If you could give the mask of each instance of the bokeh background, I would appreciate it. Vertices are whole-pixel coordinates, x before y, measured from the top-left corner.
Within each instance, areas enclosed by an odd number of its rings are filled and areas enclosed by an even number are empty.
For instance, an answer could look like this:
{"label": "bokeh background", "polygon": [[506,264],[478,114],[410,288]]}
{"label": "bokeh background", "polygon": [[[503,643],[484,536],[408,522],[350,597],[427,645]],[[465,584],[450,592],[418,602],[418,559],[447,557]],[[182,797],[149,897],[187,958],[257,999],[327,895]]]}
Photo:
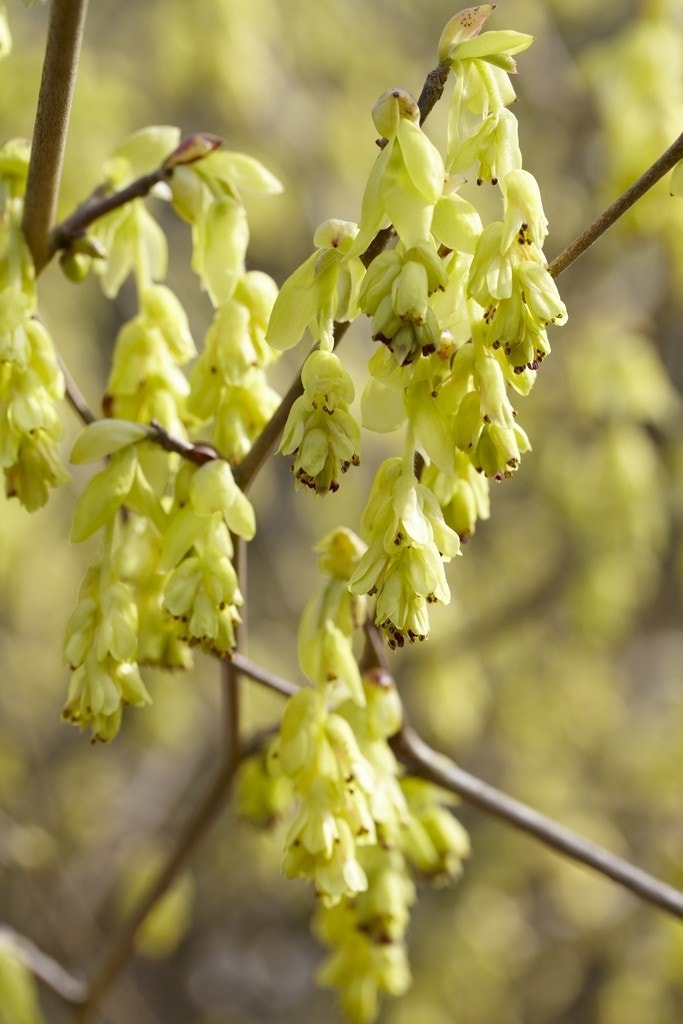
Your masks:
{"label": "bokeh background", "polygon": [[[515,477],[493,488],[492,513],[450,569],[453,604],[433,615],[433,638],[392,662],[414,725],[462,766],[672,883],[683,885],[683,412],[683,199],[671,199],[664,181],[558,282],[570,316],[519,415],[534,444]],[[98,0],[90,10],[65,167],[61,214],[65,214],[97,184],[108,150],[130,132],[151,122],[213,132],[264,162],[287,186],[283,196],[252,204],[250,265],[282,279],[310,253],[312,231],[327,216],[357,219],[364,183],[377,151],[369,111],[382,90],[398,84],[418,94],[444,24],[457,8],[442,0],[146,0]],[[95,548],[68,544],[69,521],[84,475],[33,516],[0,498],[0,918],[77,973],[93,969],[115,937],[129,904],[206,789],[219,754],[221,693],[217,665],[201,659],[187,676],[148,676],[154,705],[128,714],[118,740],[98,748],[58,719],[69,675],[61,663],[61,638],[81,575]],[[679,1024],[683,1016],[683,930],[678,923],[464,805],[457,812],[471,833],[473,853],[461,882],[451,890],[422,891],[411,931],[414,988],[400,1002],[385,1004],[381,1024]],[[551,259],[683,130],[683,11],[676,1],[502,0],[489,26],[531,32],[536,44],[519,58],[517,114],[525,165],[540,182],[551,230],[545,251]],[[226,809],[183,877],[153,935],[105,1004],[108,1024],[297,1024],[338,1020],[332,997],[312,983],[322,953],[309,935],[312,893],[280,876],[280,830],[259,836]],[[317,581],[311,545],[333,525],[357,525],[371,471],[395,439],[367,440],[364,467],[346,477],[340,493],[322,501],[294,491],[286,460],[276,456],[253,489],[260,530],[250,549],[249,653],[277,673],[296,679],[296,619]],[[94,280],[72,287],[51,267],[42,283],[41,309],[66,361],[93,407],[98,407],[116,329],[133,311],[132,291],[106,304]],[[8,0],[15,50],[0,67],[2,138],[31,135],[47,11]],[[185,225],[167,218],[172,253],[169,283],[181,295],[199,342],[211,315],[190,274]],[[275,721],[282,703],[272,695],[248,688],[244,702],[250,731]],[[344,354],[359,379],[370,346],[363,322],[344,341]],[[294,352],[275,367],[273,383],[284,390],[301,357]],[[65,1005],[40,989],[47,1021],[68,1021]],[[444,103],[427,124],[434,141],[443,139]],[[79,427],[67,408],[65,454]]]}

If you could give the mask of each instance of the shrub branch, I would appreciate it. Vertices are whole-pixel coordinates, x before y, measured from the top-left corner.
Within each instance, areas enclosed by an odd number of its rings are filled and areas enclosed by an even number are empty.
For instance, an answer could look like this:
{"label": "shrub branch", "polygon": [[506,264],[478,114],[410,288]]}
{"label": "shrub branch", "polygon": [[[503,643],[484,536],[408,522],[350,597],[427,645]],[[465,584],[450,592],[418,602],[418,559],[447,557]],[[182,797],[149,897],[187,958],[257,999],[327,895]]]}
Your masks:
{"label": "shrub branch", "polygon": [[53,0],[50,14],[45,54],[38,100],[29,167],[22,226],[37,274],[41,271],[51,256],[50,234],[54,222],[75,80],[88,4],[88,0]]}
{"label": "shrub branch", "polygon": [[590,225],[550,263],[548,269],[551,275],[556,278],[574,262],[603,234],[660,180],[668,172],[683,158],[683,134],[681,134],[671,146],[616,200]]}

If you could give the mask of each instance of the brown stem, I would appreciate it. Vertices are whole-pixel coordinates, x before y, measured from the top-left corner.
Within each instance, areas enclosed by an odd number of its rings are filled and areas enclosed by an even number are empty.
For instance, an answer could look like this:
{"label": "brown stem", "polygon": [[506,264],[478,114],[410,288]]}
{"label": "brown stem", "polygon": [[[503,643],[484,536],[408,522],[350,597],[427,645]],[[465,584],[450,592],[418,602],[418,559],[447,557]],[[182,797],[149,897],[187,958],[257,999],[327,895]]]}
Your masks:
{"label": "brown stem", "polygon": [[158,183],[169,179],[173,171],[163,165],[153,171],[141,176],[122,189],[112,192],[105,192],[106,186],[100,186],[66,218],[55,227],[52,233],[50,247],[50,255],[62,248],[67,248],[72,241],[84,233],[90,225],[105,215],[137,199],[145,198]]}
{"label": "brown stem", "polygon": [[[589,841],[530,807],[500,791],[456,766],[450,759],[429,747],[411,727],[405,725],[391,741],[392,748],[403,765],[420,777],[435,783],[489,814],[527,833],[553,850],[606,876],[647,902],[683,920],[683,893],[646,872]],[[283,695],[289,696],[298,691],[296,685],[269,672],[245,658],[236,656],[245,675]]]}
{"label": "brown stem", "polygon": [[573,263],[632,206],[683,158],[683,134],[681,134],[665,153],[661,156],[614,202],[549,264],[548,270],[552,276],[556,278]]}
{"label": "brown stem", "polygon": [[50,235],[54,221],[75,80],[88,4],[88,0],[52,0],[47,40],[34,129],[24,208],[22,228],[38,274],[43,268],[51,256]]}
{"label": "brown stem", "polygon": [[[224,659],[221,666],[221,698],[223,702],[223,712],[225,755],[237,765],[241,756],[241,671],[233,659]],[[247,639],[247,627],[246,610],[248,606],[248,596],[247,592],[248,578],[247,543],[242,537],[231,534],[234,550],[233,564],[243,602],[240,622],[235,625],[235,653],[245,648]]]}
{"label": "brown stem", "polygon": [[132,914],[89,987],[87,996],[79,1008],[76,1019],[81,1024],[86,1024],[93,1020],[102,998],[120,973],[131,954],[137,932],[152,909],[167,891],[194,851],[204,838],[217,818],[225,803],[237,766],[235,758],[231,755],[225,759],[214,781],[185,827],[153,883]]}
{"label": "brown stem", "polygon": [[233,663],[243,675],[287,697],[291,696],[301,689],[294,683],[270,672],[239,653],[235,653],[232,658]]}
{"label": "brown stem", "polygon": [[392,746],[399,759],[416,774],[460,796],[469,803],[519,829],[561,854],[592,869],[616,882],[643,900],[678,918],[683,920],[683,893],[568,829],[459,768],[451,760],[431,749],[411,728],[405,726],[392,741]]}
{"label": "brown stem", "polygon": [[442,96],[450,70],[450,61],[443,61],[428,74],[418,100],[418,106],[420,113],[420,126],[426,120],[435,105]]}
{"label": "brown stem", "polygon": [[61,371],[64,378],[66,398],[76,414],[85,425],[95,422],[97,418],[91,410],[86,400],[61,357],[58,354],[58,359]]}

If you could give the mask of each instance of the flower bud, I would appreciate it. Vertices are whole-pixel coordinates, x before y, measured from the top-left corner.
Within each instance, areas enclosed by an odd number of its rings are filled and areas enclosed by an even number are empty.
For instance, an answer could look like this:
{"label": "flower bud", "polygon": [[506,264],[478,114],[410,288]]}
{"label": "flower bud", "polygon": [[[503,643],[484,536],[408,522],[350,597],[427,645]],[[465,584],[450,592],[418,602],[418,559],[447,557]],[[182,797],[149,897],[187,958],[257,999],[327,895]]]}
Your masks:
{"label": "flower bud", "polygon": [[402,268],[402,258],[394,248],[380,253],[370,265],[367,270],[360,289],[359,302],[361,309],[371,317],[375,314],[381,300],[390,295],[393,283]]}
{"label": "flower bud", "polygon": [[403,320],[409,319],[418,324],[424,323],[426,316],[428,297],[428,277],[426,268],[422,263],[410,260],[404,264],[392,287],[392,302],[395,313]]}
{"label": "flower bud", "polygon": [[406,118],[418,125],[420,120],[420,112],[416,101],[410,93],[400,88],[395,88],[386,91],[380,96],[372,110],[372,116],[375,126],[382,137],[389,139],[395,137],[401,118]]}
{"label": "flower bud", "polygon": [[438,50],[438,56],[439,62],[447,61],[455,45],[465,40],[475,37],[482,29],[493,12],[496,5],[486,4],[466,9],[453,16],[446,24],[439,39]]}
{"label": "flower bud", "polygon": [[86,255],[68,250],[60,253],[59,260],[60,267],[67,278],[74,283],[79,283],[85,279],[90,273],[92,266],[92,258]]}
{"label": "flower bud", "polygon": [[177,167],[193,163],[206,157],[222,144],[222,138],[206,133],[196,133],[184,138],[180,143],[164,160],[162,166],[166,170],[172,170]]}

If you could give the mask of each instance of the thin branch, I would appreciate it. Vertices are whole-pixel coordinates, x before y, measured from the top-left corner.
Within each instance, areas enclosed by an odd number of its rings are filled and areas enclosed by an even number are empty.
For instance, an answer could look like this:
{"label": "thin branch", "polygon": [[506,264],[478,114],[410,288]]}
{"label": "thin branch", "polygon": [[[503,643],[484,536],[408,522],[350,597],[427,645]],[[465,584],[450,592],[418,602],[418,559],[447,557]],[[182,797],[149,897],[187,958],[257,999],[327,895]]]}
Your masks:
{"label": "thin branch", "polygon": [[419,775],[460,796],[469,803],[534,837],[557,852],[592,869],[616,882],[643,900],[678,918],[683,920],[683,893],[532,809],[457,767],[450,759],[434,751],[410,728],[405,726],[392,741],[392,747],[403,764]]}
{"label": "thin branch", "polygon": [[[241,671],[232,658],[221,660],[221,698],[223,702],[223,715],[225,756],[237,766],[241,757]],[[244,538],[231,534],[234,549],[233,564],[243,602],[241,621],[235,624],[235,649],[233,655],[245,647],[247,634],[246,610],[248,606],[248,596],[247,592],[248,578],[247,544]]]}
{"label": "thin branch", "polygon": [[573,263],[632,206],[641,198],[669,171],[683,158],[683,134],[681,134],[665,153],[656,160],[649,169],[612,204],[550,263],[548,269],[551,275],[556,278]]}
{"label": "thin branch", "polygon": [[[410,727],[405,726],[391,741],[392,748],[403,765],[420,777],[434,782],[487,813],[529,834],[553,850],[602,874],[649,903],[683,920],[683,893],[646,872],[550,819],[539,812],[461,769],[447,757],[433,750]],[[242,656],[235,654],[235,659],[246,676],[286,696],[290,696],[298,690],[295,684],[269,672]]]}
{"label": "thin branch", "polygon": [[16,957],[28,970],[67,1002],[78,1003],[84,999],[86,988],[84,982],[71,974],[54,959],[43,952],[30,940],[7,925],[0,925],[0,939],[9,941]]}
{"label": "thin branch", "polygon": [[180,835],[153,883],[131,915],[118,938],[88,988],[87,996],[82,1002],[76,1018],[82,1024],[92,1021],[102,998],[122,970],[131,954],[137,932],[152,909],[167,891],[192,854],[204,838],[224,807],[237,766],[231,755],[223,763],[214,781]]}
{"label": "thin branch", "polygon": [[442,62],[428,74],[417,102],[420,113],[420,126],[426,120],[435,105],[441,99],[451,68],[450,62],[447,60]]}
{"label": "thin branch", "polygon": [[97,418],[91,410],[86,400],[65,364],[62,358],[57,354],[60,369],[64,378],[66,398],[74,411],[81,421],[86,425],[94,422]]}
{"label": "thin branch", "polygon": [[[50,257],[59,249],[67,249],[76,240],[83,236],[89,226],[105,215],[133,201],[147,197],[158,184],[168,181],[178,166],[191,164],[203,159],[222,145],[222,140],[217,136],[203,132],[197,132],[183,138],[179,144],[156,169],[139,177],[120,190],[110,192],[108,184],[101,185],[52,231],[50,242]],[[92,255],[107,255],[103,251]]]}
{"label": "thin branch", "polygon": [[262,668],[257,664],[239,653],[233,653],[232,662],[243,675],[287,697],[294,695],[301,688],[294,683]]}
{"label": "thin branch", "polygon": [[153,171],[139,177],[120,190],[109,192],[106,185],[101,185],[66,218],[55,227],[52,233],[50,244],[50,256],[59,249],[68,247],[72,241],[80,236],[98,219],[130,202],[147,197],[155,186],[171,177],[172,169],[162,165]]}
{"label": "thin branch", "polygon": [[189,442],[170,434],[158,420],[152,420],[149,427],[148,440],[161,446],[164,450],[178,454],[183,458],[199,466],[222,457],[215,447],[206,442]]}
{"label": "thin branch", "polygon": [[[247,455],[235,472],[235,477],[241,488],[246,491],[261,468],[276,446],[284,429],[288,415],[295,401],[303,392],[300,372],[282,401]],[[420,112],[420,124],[423,124],[443,92],[450,68],[448,62],[443,62],[428,73],[418,101]],[[362,260],[366,267],[385,249],[394,234],[394,228],[390,226],[379,232],[363,255]],[[350,322],[334,322],[334,336],[335,346],[339,343],[350,326]]]}
{"label": "thin branch", "polygon": [[22,225],[24,234],[38,274],[50,258],[50,234],[54,221],[75,80],[88,4],[88,0],[53,0],[52,5],[31,152]]}

